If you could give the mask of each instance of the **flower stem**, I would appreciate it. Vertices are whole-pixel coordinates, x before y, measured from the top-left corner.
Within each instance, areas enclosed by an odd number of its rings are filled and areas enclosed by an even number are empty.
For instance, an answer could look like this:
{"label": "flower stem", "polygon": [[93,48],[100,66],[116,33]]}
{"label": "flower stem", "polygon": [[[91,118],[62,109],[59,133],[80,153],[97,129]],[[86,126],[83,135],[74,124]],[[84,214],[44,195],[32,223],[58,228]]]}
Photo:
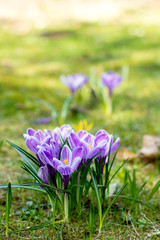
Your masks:
{"label": "flower stem", "polygon": [[106,111],[107,115],[111,115],[112,113],[112,95],[109,94],[108,96],[107,103],[107,110],[106,108],[107,112]]}
{"label": "flower stem", "polygon": [[55,222],[55,216],[56,202],[57,202],[56,199],[51,199],[53,198],[49,197],[52,208],[52,222],[54,226]]}
{"label": "flower stem", "polygon": [[[80,193],[80,188],[78,185],[77,188],[76,196],[78,208],[81,208],[80,207],[80,202],[78,201],[80,201],[79,197]],[[80,182],[80,172],[78,172],[77,179],[77,183],[79,186]],[[81,209],[79,209],[79,210],[80,210]]]}
{"label": "flower stem", "polygon": [[103,101],[105,114],[109,116],[112,114],[112,93],[110,90],[107,94],[106,88],[105,90],[104,88],[102,93],[103,95]]}
{"label": "flower stem", "polygon": [[64,197],[64,211],[66,222],[70,221],[69,220],[68,211],[68,196],[67,192],[65,192]]}

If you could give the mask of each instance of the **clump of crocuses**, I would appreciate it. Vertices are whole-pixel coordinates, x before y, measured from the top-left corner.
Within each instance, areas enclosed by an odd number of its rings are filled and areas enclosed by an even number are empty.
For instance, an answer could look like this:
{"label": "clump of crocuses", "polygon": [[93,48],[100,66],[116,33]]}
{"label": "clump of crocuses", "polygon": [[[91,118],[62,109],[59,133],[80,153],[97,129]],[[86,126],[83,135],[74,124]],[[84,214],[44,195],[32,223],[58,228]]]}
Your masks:
{"label": "clump of crocuses", "polygon": [[104,105],[106,109],[105,109],[107,114],[110,115],[112,112],[112,97],[114,88],[115,88],[120,84],[122,80],[122,76],[121,76],[117,73],[116,73],[109,71],[110,72],[103,73],[101,76],[101,78],[102,84],[108,88],[108,96],[107,98],[106,93],[104,90],[103,93]]}
{"label": "clump of crocuses", "polygon": [[[94,135],[84,130],[81,130],[75,133],[70,125],[64,125],[60,128],[56,128],[52,131],[45,129],[44,131],[38,130],[37,131],[31,128],[29,128],[24,136],[27,147],[31,150],[38,160],[39,164],[39,169],[37,175],[42,181],[45,184],[53,186],[56,188],[59,187],[57,179],[57,173],[61,175],[62,184],[61,186],[64,191],[67,191],[70,180],[73,174],[78,173],[76,178],[77,184],[74,179],[74,186],[75,184],[79,185],[81,180],[81,173],[85,170],[87,166],[92,165],[95,161],[99,163],[101,176],[103,177],[103,171],[106,161],[108,154],[113,152],[118,148],[121,140],[117,138],[114,143],[112,136],[104,130],[100,130]],[[67,192],[64,192],[64,210],[66,219],[68,219],[68,197]],[[80,193],[77,189],[77,202],[81,200]],[[41,188],[43,188],[43,184],[40,184]]]}
{"label": "clump of crocuses", "polygon": [[[40,165],[38,176],[42,179],[44,183],[49,184],[49,176],[54,180],[55,171],[58,171],[61,175],[63,179],[65,189],[67,188],[69,180],[73,172],[77,170],[81,165],[84,165],[84,169],[95,157],[99,161],[105,161],[109,153],[109,148],[111,145],[110,152],[112,153],[118,148],[120,143],[120,139],[118,137],[114,143],[113,140],[113,136],[108,133],[104,130],[99,130],[95,136],[88,132],[84,130],[80,130],[77,134],[73,131],[72,127],[68,125],[64,125],[60,128],[55,128],[52,132],[46,129],[43,131],[40,130],[36,131],[30,127],[24,136],[27,147],[34,153],[38,160]],[[103,167],[102,169],[102,175],[103,173]]]}

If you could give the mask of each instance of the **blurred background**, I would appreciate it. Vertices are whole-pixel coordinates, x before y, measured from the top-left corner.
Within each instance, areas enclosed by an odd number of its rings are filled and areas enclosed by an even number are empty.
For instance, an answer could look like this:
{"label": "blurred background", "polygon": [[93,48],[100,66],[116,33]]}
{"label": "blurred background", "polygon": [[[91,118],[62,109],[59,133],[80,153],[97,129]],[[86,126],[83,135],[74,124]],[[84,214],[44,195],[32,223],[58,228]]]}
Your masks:
{"label": "blurred background", "polygon": [[[59,0],[0,0],[0,123],[0,136],[2,140],[9,140],[20,146],[25,147],[24,141],[22,136],[28,127],[43,129],[47,128],[52,129],[62,123],[54,119],[47,124],[37,125],[37,119],[45,118],[51,116],[51,108],[37,101],[37,99],[44,100],[60,112],[65,100],[69,95],[69,91],[62,83],[59,78],[61,74],[83,73],[94,80],[95,86],[90,82],[77,93],[74,103],[65,123],[70,124],[78,124],[80,120],[87,119],[88,123],[93,123],[93,134],[98,128],[103,128],[121,138],[121,151],[125,151],[133,157],[142,146],[142,139],[144,134],[155,135],[160,134],[160,60],[160,0],[129,0],[95,0],[91,1],[73,0],[67,1]],[[124,77],[121,85],[115,89],[113,99],[113,114],[109,117],[105,116],[96,85],[102,72],[116,71]],[[0,175],[4,183],[21,175],[18,164],[15,160],[16,153],[4,142],[1,149],[0,168]],[[91,90],[91,86],[95,90],[95,96]],[[150,169],[155,167],[149,164]]]}

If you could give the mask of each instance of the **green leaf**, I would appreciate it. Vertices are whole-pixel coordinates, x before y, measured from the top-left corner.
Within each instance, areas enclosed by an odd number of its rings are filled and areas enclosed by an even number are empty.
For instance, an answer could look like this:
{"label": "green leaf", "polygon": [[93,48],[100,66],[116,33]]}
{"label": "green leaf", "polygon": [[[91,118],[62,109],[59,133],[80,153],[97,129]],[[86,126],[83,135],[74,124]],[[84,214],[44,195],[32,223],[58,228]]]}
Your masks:
{"label": "green leaf", "polygon": [[108,184],[109,187],[109,185],[113,179],[117,174],[120,170],[125,164],[128,160],[128,159],[123,162],[123,163],[117,170],[113,175],[109,181]]}
{"label": "green leaf", "polygon": [[[45,193],[47,192],[43,189],[32,187],[23,185],[13,184],[12,183],[11,188],[20,188],[25,189],[32,190]],[[8,185],[0,185],[0,189],[4,189],[8,188]]]}
{"label": "green leaf", "polygon": [[55,187],[49,185],[44,183],[40,183],[33,182],[29,183],[25,183],[21,185],[24,186],[28,186],[35,185],[45,187],[58,191],[62,193],[66,192],[70,194],[71,194],[69,190],[65,190]]}
{"label": "green leaf", "polygon": [[[119,194],[119,198],[123,198],[124,199],[133,201],[137,203],[139,203],[143,205],[148,207],[149,208],[150,208],[155,211],[155,208],[144,202],[131,197],[120,195]],[[112,197],[114,196],[113,194]]]}
{"label": "green leaf", "polygon": [[101,233],[101,227],[102,229],[103,222],[108,212],[113,204],[116,200],[126,187],[128,183],[126,183],[119,191],[115,196],[107,208],[108,209],[104,212],[102,220],[100,223],[99,233],[100,231]]}
{"label": "green leaf", "polygon": [[13,143],[9,141],[6,141],[19,153],[20,152],[21,153],[31,160],[32,160],[32,162],[36,164],[36,165],[40,167],[40,165],[38,161],[34,156],[27,152],[23,149]]}
{"label": "green leaf", "polygon": [[[39,177],[36,172],[34,172],[32,168],[29,167],[31,166],[26,165],[22,160],[21,164],[22,162],[23,169],[32,175],[34,179],[40,183],[40,184],[44,184],[44,183]],[[50,189],[49,185],[45,186],[44,187],[44,188],[51,198],[57,198],[57,199],[61,205],[61,201],[58,196],[56,192]]]}
{"label": "green leaf", "polygon": [[43,105],[49,109],[50,109],[51,113],[53,119],[56,119],[58,116],[57,110],[49,103],[46,101],[42,99],[36,99],[36,103],[37,102]]}
{"label": "green leaf", "polygon": [[147,201],[149,201],[153,196],[159,188],[160,186],[160,180],[159,180],[154,187],[150,193],[147,198]]}
{"label": "green leaf", "polygon": [[90,240],[92,240],[92,236],[94,225],[94,210],[92,204],[90,204],[89,218],[89,226],[90,234],[89,232],[90,238]]}
{"label": "green leaf", "polygon": [[99,216],[100,222],[101,224],[102,218],[102,209],[101,204],[99,191],[96,180],[94,177],[93,173],[92,172],[90,168],[89,170],[93,183],[94,189],[97,201],[98,209]]}
{"label": "green leaf", "polygon": [[9,183],[8,186],[7,190],[6,203],[6,210],[5,219],[6,231],[6,235],[8,238],[8,232],[9,218],[11,203],[11,183]]}
{"label": "green leaf", "polygon": [[61,112],[61,120],[64,121],[65,121],[66,118],[68,113],[69,107],[73,98],[72,94],[71,96],[68,97],[65,101],[62,107]]}
{"label": "green leaf", "polygon": [[110,173],[110,172],[112,168],[114,162],[118,151],[119,150],[119,146],[115,153],[109,168],[109,175]]}
{"label": "green leaf", "polygon": [[54,225],[64,222],[64,219],[56,221],[55,220],[54,224],[51,222],[47,222],[49,223],[34,226],[24,229],[12,231],[10,233],[20,232],[29,231],[37,230],[45,227],[51,226],[53,229],[53,225]]}

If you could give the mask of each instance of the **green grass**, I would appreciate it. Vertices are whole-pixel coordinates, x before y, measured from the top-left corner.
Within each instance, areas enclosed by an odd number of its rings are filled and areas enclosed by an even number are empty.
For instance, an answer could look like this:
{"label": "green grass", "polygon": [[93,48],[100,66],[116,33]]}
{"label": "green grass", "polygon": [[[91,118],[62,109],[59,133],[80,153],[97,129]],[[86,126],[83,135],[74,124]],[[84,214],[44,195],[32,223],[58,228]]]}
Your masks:
{"label": "green grass", "polygon": [[[25,147],[22,134],[30,127],[42,129],[46,128],[53,129],[58,124],[54,122],[47,125],[36,126],[33,120],[50,115],[50,111],[35,101],[36,97],[47,101],[60,111],[64,101],[69,94],[68,89],[59,80],[60,74],[65,74],[81,72],[89,75],[91,70],[95,71],[97,80],[102,72],[110,70],[121,72],[125,65],[129,70],[129,75],[114,92],[113,107],[113,114],[110,118],[105,116],[99,97],[96,103],[94,98],[90,93],[89,85],[85,86],[76,97],[74,105],[80,105],[87,110],[86,114],[71,112],[65,123],[78,123],[80,119],[85,118],[94,124],[93,133],[99,128],[103,128],[110,132],[121,137],[121,148],[127,148],[135,152],[141,147],[143,134],[160,135],[159,91],[160,87],[160,51],[159,44],[160,34],[159,27],[112,25],[80,24],[59,29],[52,29],[41,31],[34,31],[26,35],[14,34],[2,28],[0,32],[0,101],[1,105],[0,116],[0,131],[2,140],[9,140],[20,146]],[[106,219],[105,227],[101,235],[98,235],[98,224],[95,220],[96,226],[93,231],[93,239],[135,239],[145,239],[148,233],[156,232],[160,222],[159,210],[160,206],[158,201],[159,193],[158,191],[153,201],[156,206],[157,214],[149,209],[142,209],[139,216],[129,216],[126,203],[119,200]],[[9,230],[24,229],[35,225],[39,225],[51,218],[50,206],[46,197],[42,193],[38,195],[29,191],[12,190],[12,205],[9,223]],[[89,216],[89,205],[80,218],[73,216],[72,223],[64,226],[58,225],[55,230],[50,227],[34,231],[28,231],[11,234],[12,239],[55,239],[56,235],[60,239],[59,234],[62,228],[64,239],[85,239],[89,238],[89,230],[88,226]],[[19,167],[20,158],[17,154],[8,144],[4,142],[0,154],[0,184],[24,182],[30,178]],[[137,168],[137,178],[140,186],[144,181],[149,180],[146,189],[152,189],[159,177],[159,171],[160,167],[158,162],[149,165],[135,160],[125,166],[130,170]],[[0,190],[0,237],[5,240],[5,206],[6,192]],[[139,27],[143,28],[144,36],[139,37],[134,33]],[[61,32],[50,37],[41,36],[45,32]],[[119,174],[118,181],[122,181],[124,173]],[[145,200],[146,191],[142,196]],[[99,218],[96,211],[95,219]],[[149,239],[156,239],[155,235]]]}

